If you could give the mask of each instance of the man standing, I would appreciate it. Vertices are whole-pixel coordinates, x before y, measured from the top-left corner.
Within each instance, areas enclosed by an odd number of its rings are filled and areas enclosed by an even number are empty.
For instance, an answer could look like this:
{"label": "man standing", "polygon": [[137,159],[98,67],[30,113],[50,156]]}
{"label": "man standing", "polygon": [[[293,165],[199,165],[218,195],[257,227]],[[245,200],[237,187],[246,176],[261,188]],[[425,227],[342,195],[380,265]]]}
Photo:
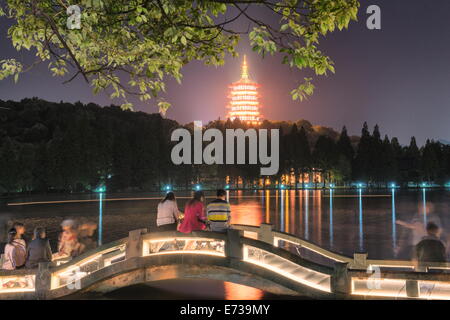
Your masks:
{"label": "man standing", "polygon": [[213,200],[212,202],[208,204],[207,209],[207,217],[210,227],[210,231],[221,232],[226,232],[229,226],[229,222],[231,217],[231,209],[230,205],[226,199],[226,191],[220,188],[217,192],[217,199]]}

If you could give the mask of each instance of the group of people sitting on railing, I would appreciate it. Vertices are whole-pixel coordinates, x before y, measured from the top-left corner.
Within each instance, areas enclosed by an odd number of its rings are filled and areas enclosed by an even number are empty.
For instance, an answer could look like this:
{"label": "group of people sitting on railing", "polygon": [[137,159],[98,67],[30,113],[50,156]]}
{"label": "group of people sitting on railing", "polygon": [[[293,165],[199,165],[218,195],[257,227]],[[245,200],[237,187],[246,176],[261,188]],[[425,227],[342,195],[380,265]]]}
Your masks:
{"label": "group of people sitting on railing", "polygon": [[8,231],[7,236],[7,241],[4,250],[2,265],[2,270],[30,269],[37,268],[39,263],[44,262],[50,262],[54,260],[76,256],[88,250],[95,248],[97,244],[94,238],[95,231],[97,228],[97,223],[87,222],[78,225],[73,219],[66,219],[61,224],[61,232],[59,236],[58,247],[58,251],[53,254],[47,237],[45,228],[41,227],[34,228],[33,236],[31,241],[27,241],[26,230],[24,224],[16,221]]}
{"label": "group of people sitting on railing", "polygon": [[158,231],[173,231],[177,230],[184,233],[188,233],[196,231],[208,230],[218,232],[225,232],[229,227],[231,215],[231,208],[229,203],[226,199],[226,191],[222,189],[218,189],[216,194],[216,198],[205,207],[205,197],[203,191],[195,191],[193,198],[186,203],[184,213],[179,211],[176,199],[173,192],[168,192],[163,200],[158,204],[157,215],[157,221]]}

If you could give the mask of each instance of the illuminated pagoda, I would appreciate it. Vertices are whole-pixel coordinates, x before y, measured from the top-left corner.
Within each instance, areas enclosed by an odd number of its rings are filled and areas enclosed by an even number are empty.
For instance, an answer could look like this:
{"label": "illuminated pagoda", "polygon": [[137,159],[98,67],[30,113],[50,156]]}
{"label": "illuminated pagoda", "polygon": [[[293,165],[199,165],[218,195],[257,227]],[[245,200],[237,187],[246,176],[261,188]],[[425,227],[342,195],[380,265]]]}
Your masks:
{"label": "illuminated pagoda", "polygon": [[241,78],[239,81],[235,82],[230,85],[229,104],[226,108],[230,109],[227,117],[232,121],[236,118],[245,123],[255,125],[259,125],[261,122],[262,116],[259,111],[260,105],[258,100],[259,96],[257,90],[259,85],[251,80],[248,73],[248,67],[245,54],[242,66]]}

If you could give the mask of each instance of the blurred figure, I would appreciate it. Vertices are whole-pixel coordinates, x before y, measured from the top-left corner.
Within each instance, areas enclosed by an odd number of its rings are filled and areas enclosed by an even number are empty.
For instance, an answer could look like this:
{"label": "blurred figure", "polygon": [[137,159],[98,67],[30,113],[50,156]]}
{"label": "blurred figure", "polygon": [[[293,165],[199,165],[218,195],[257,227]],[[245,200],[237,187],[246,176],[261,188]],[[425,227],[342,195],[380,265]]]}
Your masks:
{"label": "blurred figure", "polygon": [[12,227],[8,232],[8,238],[7,243],[5,247],[4,258],[2,269],[7,270],[13,270],[22,268],[25,264],[26,260],[26,245],[24,240],[20,239],[16,229]]}
{"label": "blurred figure", "polygon": [[58,249],[57,257],[67,257],[65,256],[73,257],[77,256],[81,253],[82,249],[82,245],[78,242],[78,237],[75,220],[68,219],[63,221],[61,225],[63,231],[61,233],[59,238]]}
{"label": "blurred figure", "polygon": [[93,222],[85,222],[80,225],[78,233],[79,241],[82,247],[82,252],[85,252],[96,248],[97,246],[97,242],[94,235],[97,229],[97,223]]}
{"label": "blurred figure", "polygon": [[440,239],[440,229],[437,224],[433,222],[429,222],[426,227],[427,235],[416,245],[415,250],[415,255],[414,260],[418,268],[418,270],[423,271],[424,264],[431,262],[446,262],[446,249],[444,243]]}
{"label": "blurred figure", "polygon": [[19,222],[14,222],[12,226],[12,228],[16,229],[17,233],[17,235],[18,239],[22,239],[26,243],[28,242],[25,236],[26,230],[26,229],[23,223]]}
{"label": "blurred figure", "polygon": [[0,216],[0,252],[4,252],[4,250],[8,240],[8,232],[10,228],[11,230],[11,218],[9,213],[2,213]]}
{"label": "blurred figure", "polygon": [[181,213],[178,209],[177,203],[173,192],[168,192],[163,200],[158,204],[157,213],[157,232],[168,231],[177,231],[177,223],[179,219]]}
{"label": "blurred figure", "polygon": [[[416,245],[427,235],[426,227],[424,223],[424,219],[422,215],[417,215],[409,222],[398,220],[395,223],[406,228],[410,231],[406,238],[402,247],[397,247],[397,254],[401,253],[400,256],[406,259],[410,259],[414,258]],[[427,223],[432,222],[437,225],[440,229],[442,228],[440,219],[436,214],[427,215]]]}
{"label": "blurred figure", "polygon": [[200,191],[196,191],[193,198],[186,203],[185,209],[184,218],[179,227],[179,231],[185,233],[189,233],[193,231],[200,231],[206,229],[206,219],[204,207],[204,194]]}
{"label": "blurred figure", "polygon": [[228,228],[231,215],[231,209],[230,205],[226,199],[226,191],[220,188],[217,192],[217,198],[208,204],[206,211],[207,211],[207,217],[209,225],[211,231],[220,232],[225,232]]}
{"label": "blurred figure", "polygon": [[29,244],[27,249],[26,268],[31,269],[37,268],[39,263],[44,262],[52,262],[52,253],[49,241],[46,237],[46,232],[44,228],[40,227],[36,227],[34,230],[33,240]]}

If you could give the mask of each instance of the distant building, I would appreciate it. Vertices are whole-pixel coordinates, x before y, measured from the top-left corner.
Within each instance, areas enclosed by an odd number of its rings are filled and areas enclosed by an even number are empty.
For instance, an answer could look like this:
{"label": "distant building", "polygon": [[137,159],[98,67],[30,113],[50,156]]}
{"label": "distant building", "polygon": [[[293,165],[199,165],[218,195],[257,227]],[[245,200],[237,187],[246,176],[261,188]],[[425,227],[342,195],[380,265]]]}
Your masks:
{"label": "distant building", "polygon": [[259,85],[251,80],[248,73],[248,67],[245,54],[242,66],[241,79],[238,81],[233,83],[229,86],[230,90],[229,97],[229,103],[227,107],[229,110],[227,117],[232,121],[236,119],[236,118],[245,123],[255,125],[261,124],[262,120],[262,116],[259,110],[260,108],[258,90]]}

